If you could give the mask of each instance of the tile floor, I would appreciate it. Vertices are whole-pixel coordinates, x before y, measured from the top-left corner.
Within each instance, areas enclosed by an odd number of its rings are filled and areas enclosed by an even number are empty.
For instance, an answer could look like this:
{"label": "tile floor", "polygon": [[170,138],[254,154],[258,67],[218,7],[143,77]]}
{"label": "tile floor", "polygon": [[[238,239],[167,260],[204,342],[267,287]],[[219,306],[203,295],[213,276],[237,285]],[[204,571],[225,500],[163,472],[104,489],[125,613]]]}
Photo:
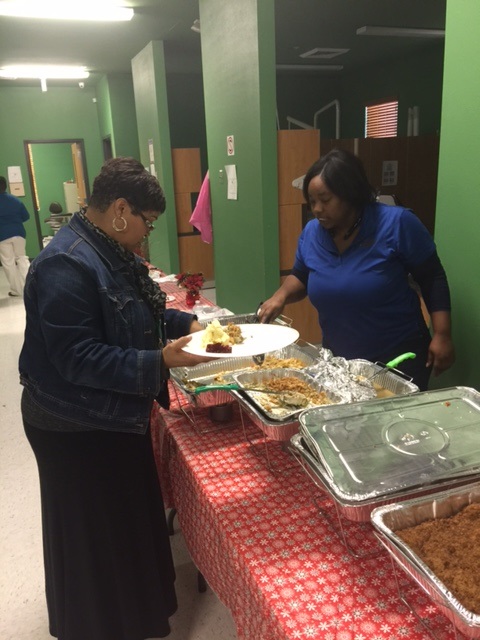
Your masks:
{"label": "tile floor", "polygon": [[[2,366],[0,381],[0,634],[1,640],[47,640],[51,637],[48,631],[45,599],[44,595],[39,492],[37,471],[34,456],[24,436],[19,406],[21,390],[18,380],[17,361],[22,342],[25,318],[22,298],[8,298],[8,287],[4,273],[0,266],[0,355]],[[176,534],[171,538],[177,573],[177,593],[179,601],[179,610],[171,620],[172,631],[169,640],[232,640],[236,639],[235,626],[229,612],[219,601],[209,587],[206,593],[198,593],[196,569],[189,556],[176,520]],[[215,302],[215,289],[205,290],[206,295]]]}

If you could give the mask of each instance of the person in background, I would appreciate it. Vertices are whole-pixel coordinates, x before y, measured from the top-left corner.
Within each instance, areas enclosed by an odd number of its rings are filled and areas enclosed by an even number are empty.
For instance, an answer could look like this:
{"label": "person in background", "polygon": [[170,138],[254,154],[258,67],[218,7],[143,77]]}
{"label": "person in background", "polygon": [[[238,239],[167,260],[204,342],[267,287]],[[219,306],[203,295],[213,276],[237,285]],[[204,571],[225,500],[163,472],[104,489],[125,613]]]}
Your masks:
{"label": "person in background", "polygon": [[164,637],[170,633],[169,618],[177,608],[174,586],[175,574],[150,432],[150,413],[155,400],[167,408],[169,368],[194,365],[211,360],[182,351],[191,339],[187,334],[203,329],[194,315],[165,307],[166,296],[151,279],[146,264],[134,251],[167,206],[159,182],[134,158],[116,158],[106,162],[94,182],[88,207],[74,214],[68,225],[61,228],[32,263],[25,286],[26,330],[19,361],[24,429],[38,463],[41,497],[46,592],[50,632],[60,640],[137,640]]}
{"label": "person in background", "polygon": [[15,297],[23,295],[23,290],[26,277],[30,264],[29,260],[26,254],[26,233],[23,223],[29,219],[30,215],[22,202],[16,197],[7,192],[7,182],[4,176],[0,176],[0,260],[3,267],[10,287],[9,296]]}
{"label": "person in background", "polygon": [[[398,367],[422,390],[427,389],[430,373],[438,375],[450,367],[455,358],[451,335],[450,293],[446,276],[430,234],[413,212],[405,208],[377,203],[360,158],[345,150],[333,150],[313,164],[305,175],[302,192],[315,219],[308,222],[299,238],[294,266],[278,290],[260,307],[259,316],[262,322],[270,322],[282,312],[286,304],[301,300],[307,296],[317,311],[323,335],[323,347],[330,349],[335,356],[386,363],[400,354],[410,351],[416,354],[416,359],[406,361]],[[431,319],[431,333],[423,317],[419,296],[409,283],[410,275],[419,286]]]}

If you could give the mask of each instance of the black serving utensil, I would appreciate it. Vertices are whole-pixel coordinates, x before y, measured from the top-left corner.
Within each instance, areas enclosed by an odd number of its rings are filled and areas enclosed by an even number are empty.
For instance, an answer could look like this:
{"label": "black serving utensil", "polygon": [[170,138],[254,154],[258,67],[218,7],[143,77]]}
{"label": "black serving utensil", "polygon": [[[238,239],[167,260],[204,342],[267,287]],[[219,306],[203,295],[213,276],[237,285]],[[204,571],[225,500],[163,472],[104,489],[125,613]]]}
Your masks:
{"label": "black serving utensil", "polygon": [[[250,321],[249,319],[249,323],[260,323],[260,319],[258,315],[258,313],[263,303],[263,301],[258,304],[255,314],[252,315]],[[265,354],[259,354],[252,356],[252,358],[255,364],[261,366],[263,363],[265,358]]]}

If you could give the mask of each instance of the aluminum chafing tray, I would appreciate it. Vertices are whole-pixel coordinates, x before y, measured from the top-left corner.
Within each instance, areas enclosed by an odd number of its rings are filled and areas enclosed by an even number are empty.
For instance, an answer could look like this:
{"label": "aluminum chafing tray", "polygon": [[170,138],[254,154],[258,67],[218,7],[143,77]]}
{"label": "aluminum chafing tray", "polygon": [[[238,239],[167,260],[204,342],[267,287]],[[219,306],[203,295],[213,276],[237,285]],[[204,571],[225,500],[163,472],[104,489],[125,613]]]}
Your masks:
{"label": "aluminum chafing tray", "polygon": [[[269,421],[290,421],[297,420],[297,416],[306,408],[279,407],[274,404],[275,396],[271,396],[257,392],[249,391],[247,387],[262,387],[268,383],[272,378],[282,379],[283,378],[295,378],[307,384],[315,391],[319,393],[324,392],[324,386],[318,381],[316,381],[304,371],[296,369],[280,369],[282,368],[253,371],[246,371],[234,374],[233,377],[235,381],[242,389],[242,393],[247,400],[256,407],[260,414],[263,414]],[[339,393],[329,392],[327,394],[330,403],[337,403],[342,402],[343,398]],[[309,402],[310,407],[317,406]]]}
{"label": "aluminum chafing tray", "polygon": [[358,502],[454,478],[480,472],[480,393],[467,387],[455,387],[390,398],[310,409],[299,414],[300,430],[310,450],[316,458],[333,494],[343,501]]}
{"label": "aluminum chafing tray", "polygon": [[[231,402],[237,397],[234,393],[223,390],[208,391],[197,395],[192,393],[194,386],[234,382],[233,375],[241,371],[247,371],[253,368],[258,369],[251,357],[241,357],[239,358],[221,358],[192,367],[180,367],[170,369],[170,376],[176,386],[192,405],[198,407],[208,407]],[[300,345],[294,344],[266,355],[266,363],[271,356],[280,359],[287,359],[294,358],[299,360],[308,368],[315,360],[314,356],[304,351]]]}
{"label": "aluminum chafing tray", "polygon": [[339,495],[333,488],[332,481],[325,470],[309,449],[308,445],[304,440],[302,434],[296,434],[290,439],[289,448],[305,472],[318,488],[327,493],[337,504],[339,512],[350,521],[361,522],[368,522],[374,509],[386,505],[399,503],[410,499],[469,484],[480,480],[480,473],[466,477],[451,478],[439,481],[433,485],[411,487],[385,495],[361,499],[347,499],[351,496]]}
{"label": "aluminum chafing tray", "polygon": [[417,582],[461,633],[468,638],[480,639],[480,615],[467,610],[437,577],[433,571],[400,539],[396,532],[432,519],[446,518],[456,514],[466,506],[473,503],[480,503],[480,482],[463,488],[414,499],[398,504],[376,508],[371,515],[371,520],[379,539],[397,563]]}
{"label": "aluminum chafing tray", "polygon": [[403,395],[418,392],[419,388],[409,379],[403,378],[399,375],[388,369],[379,365],[363,359],[353,359],[348,362],[349,372],[353,375],[368,378],[374,374],[378,374],[375,378],[375,385],[390,392],[394,395]]}

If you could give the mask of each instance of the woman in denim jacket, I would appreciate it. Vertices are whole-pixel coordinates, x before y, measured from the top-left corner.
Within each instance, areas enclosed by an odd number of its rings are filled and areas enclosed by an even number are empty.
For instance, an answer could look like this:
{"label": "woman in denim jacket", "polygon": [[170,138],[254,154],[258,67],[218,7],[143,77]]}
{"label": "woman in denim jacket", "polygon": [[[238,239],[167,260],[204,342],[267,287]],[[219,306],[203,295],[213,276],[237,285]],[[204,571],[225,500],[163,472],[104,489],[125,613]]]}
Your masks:
{"label": "woman in denim jacket", "polygon": [[148,269],[134,251],[166,206],[159,182],[134,158],[117,158],[107,162],[95,180],[89,207],[75,214],[69,225],[60,230],[32,264],[25,287],[26,329],[19,365],[23,393],[22,410],[25,431],[37,459],[40,479],[46,590],[50,633],[62,640],[138,640],[169,635],[169,617],[176,611],[175,578],[162,499],[151,444],[149,417],[155,399],[168,408],[167,374],[172,367],[195,365],[208,360],[181,350],[192,339],[186,335],[202,328],[194,315],[165,308],[165,293],[148,277]]}

